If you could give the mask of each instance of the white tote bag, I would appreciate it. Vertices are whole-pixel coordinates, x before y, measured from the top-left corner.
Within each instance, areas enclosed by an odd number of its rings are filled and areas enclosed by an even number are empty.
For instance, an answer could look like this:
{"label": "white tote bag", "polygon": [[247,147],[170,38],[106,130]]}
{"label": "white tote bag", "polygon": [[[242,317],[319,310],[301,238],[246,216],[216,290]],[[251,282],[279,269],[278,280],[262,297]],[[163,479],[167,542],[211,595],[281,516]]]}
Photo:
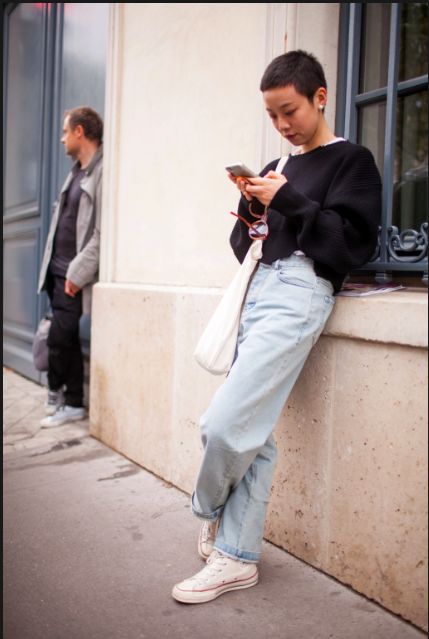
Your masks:
{"label": "white tote bag", "polygon": [[[210,373],[217,375],[226,374],[230,369],[234,358],[242,307],[250,279],[262,254],[262,240],[258,239],[253,241],[240,268],[225,292],[219,304],[200,338],[193,355],[198,363]],[[276,168],[276,172],[281,172],[286,163],[288,155],[280,159]]]}
{"label": "white tote bag", "polygon": [[258,239],[253,241],[240,268],[226,290],[221,300],[204,331],[197,345],[194,355],[198,364],[211,373],[216,375],[220,375],[228,372],[232,364],[235,352],[237,337],[242,306],[250,279],[262,254],[262,240]]}

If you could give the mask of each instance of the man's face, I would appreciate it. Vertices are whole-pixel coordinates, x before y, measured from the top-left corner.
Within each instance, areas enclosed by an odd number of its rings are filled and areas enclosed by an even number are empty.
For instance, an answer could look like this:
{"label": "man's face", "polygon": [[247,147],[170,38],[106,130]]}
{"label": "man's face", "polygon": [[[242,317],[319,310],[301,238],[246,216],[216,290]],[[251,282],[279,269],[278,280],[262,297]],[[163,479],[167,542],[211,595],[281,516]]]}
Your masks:
{"label": "man's face", "polygon": [[317,90],[312,102],[305,96],[297,92],[293,85],[288,85],[284,87],[274,88],[263,92],[263,97],[268,114],[272,121],[274,126],[281,134],[286,139],[295,146],[305,145],[311,142],[318,128],[321,118],[322,111],[318,108],[326,102],[326,91],[322,89]]}
{"label": "man's face", "polygon": [[65,153],[74,159],[76,159],[81,146],[80,142],[82,138],[81,129],[82,127],[78,125],[74,130],[71,129],[69,123],[69,116],[66,116],[63,123],[63,128],[62,132],[61,143],[64,145]]}

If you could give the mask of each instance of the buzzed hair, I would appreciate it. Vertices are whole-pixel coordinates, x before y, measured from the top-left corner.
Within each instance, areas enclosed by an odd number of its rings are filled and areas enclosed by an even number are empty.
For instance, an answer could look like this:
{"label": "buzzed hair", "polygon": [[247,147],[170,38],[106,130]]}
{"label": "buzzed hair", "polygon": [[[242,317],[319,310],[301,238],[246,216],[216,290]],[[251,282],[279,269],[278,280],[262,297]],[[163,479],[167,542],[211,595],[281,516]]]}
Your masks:
{"label": "buzzed hair", "polygon": [[266,69],[260,83],[260,90],[263,92],[271,89],[293,85],[297,92],[305,96],[311,101],[319,87],[327,88],[326,78],[322,67],[315,56],[302,50],[294,50],[279,56],[273,59]]}

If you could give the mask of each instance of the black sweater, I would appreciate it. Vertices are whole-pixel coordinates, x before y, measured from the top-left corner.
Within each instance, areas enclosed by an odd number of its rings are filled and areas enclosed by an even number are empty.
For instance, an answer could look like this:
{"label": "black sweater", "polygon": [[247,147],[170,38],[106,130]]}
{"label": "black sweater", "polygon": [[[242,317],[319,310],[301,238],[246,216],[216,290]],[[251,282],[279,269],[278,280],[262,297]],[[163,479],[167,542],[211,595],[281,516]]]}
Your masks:
{"label": "black sweater", "polygon": [[[337,293],[348,272],[361,266],[369,260],[376,247],[381,210],[381,180],[371,152],[364,147],[343,140],[326,146],[322,146],[300,155],[290,156],[283,171],[288,181],[277,192],[270,204],[268,217],[269,235],[263,244],[262,262],[268,265],[278,259],[289,257],[297,249],[313,260],[316,274],[331,281]],[[231,234],[230,242],[236,257],[242,262],[251,243],[246,225],[238,219]],[[247,199],[240,197],[238,214],[252,223],[256,220],[249,212]],[[277,160],[267,165],[261,172],[261,176],[276,168]],[[256,199],[252,208],[255,213],[262,213],[264,208]]]}

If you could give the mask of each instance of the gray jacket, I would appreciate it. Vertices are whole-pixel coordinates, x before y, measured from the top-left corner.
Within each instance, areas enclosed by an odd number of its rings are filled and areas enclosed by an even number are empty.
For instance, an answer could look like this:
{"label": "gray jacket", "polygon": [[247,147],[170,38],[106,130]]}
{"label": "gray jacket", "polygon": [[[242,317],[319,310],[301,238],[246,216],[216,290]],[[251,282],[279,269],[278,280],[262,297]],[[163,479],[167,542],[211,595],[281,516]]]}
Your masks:
{"label": "gray jacket", "polygon": [[[69,266],[65,277],[82,289],[82,301],[83,313],[90,313],[91,308],[92,286],[98,279],[100,242],[101,201],[102,187],[102,164],[103,148],[101,144],[87,168],[86,172],[80,183],[82,194],[80,199],[76,225],[76,255]],[[59,218],[64,205],[65,193],[68,189],[73,176],[73,170],[78,165],[75,165],[65,181],[53,214],[45,248],[39,279],[38,294],[46,288],[46,279],[49,265],[52,255],[54,238]]]}

